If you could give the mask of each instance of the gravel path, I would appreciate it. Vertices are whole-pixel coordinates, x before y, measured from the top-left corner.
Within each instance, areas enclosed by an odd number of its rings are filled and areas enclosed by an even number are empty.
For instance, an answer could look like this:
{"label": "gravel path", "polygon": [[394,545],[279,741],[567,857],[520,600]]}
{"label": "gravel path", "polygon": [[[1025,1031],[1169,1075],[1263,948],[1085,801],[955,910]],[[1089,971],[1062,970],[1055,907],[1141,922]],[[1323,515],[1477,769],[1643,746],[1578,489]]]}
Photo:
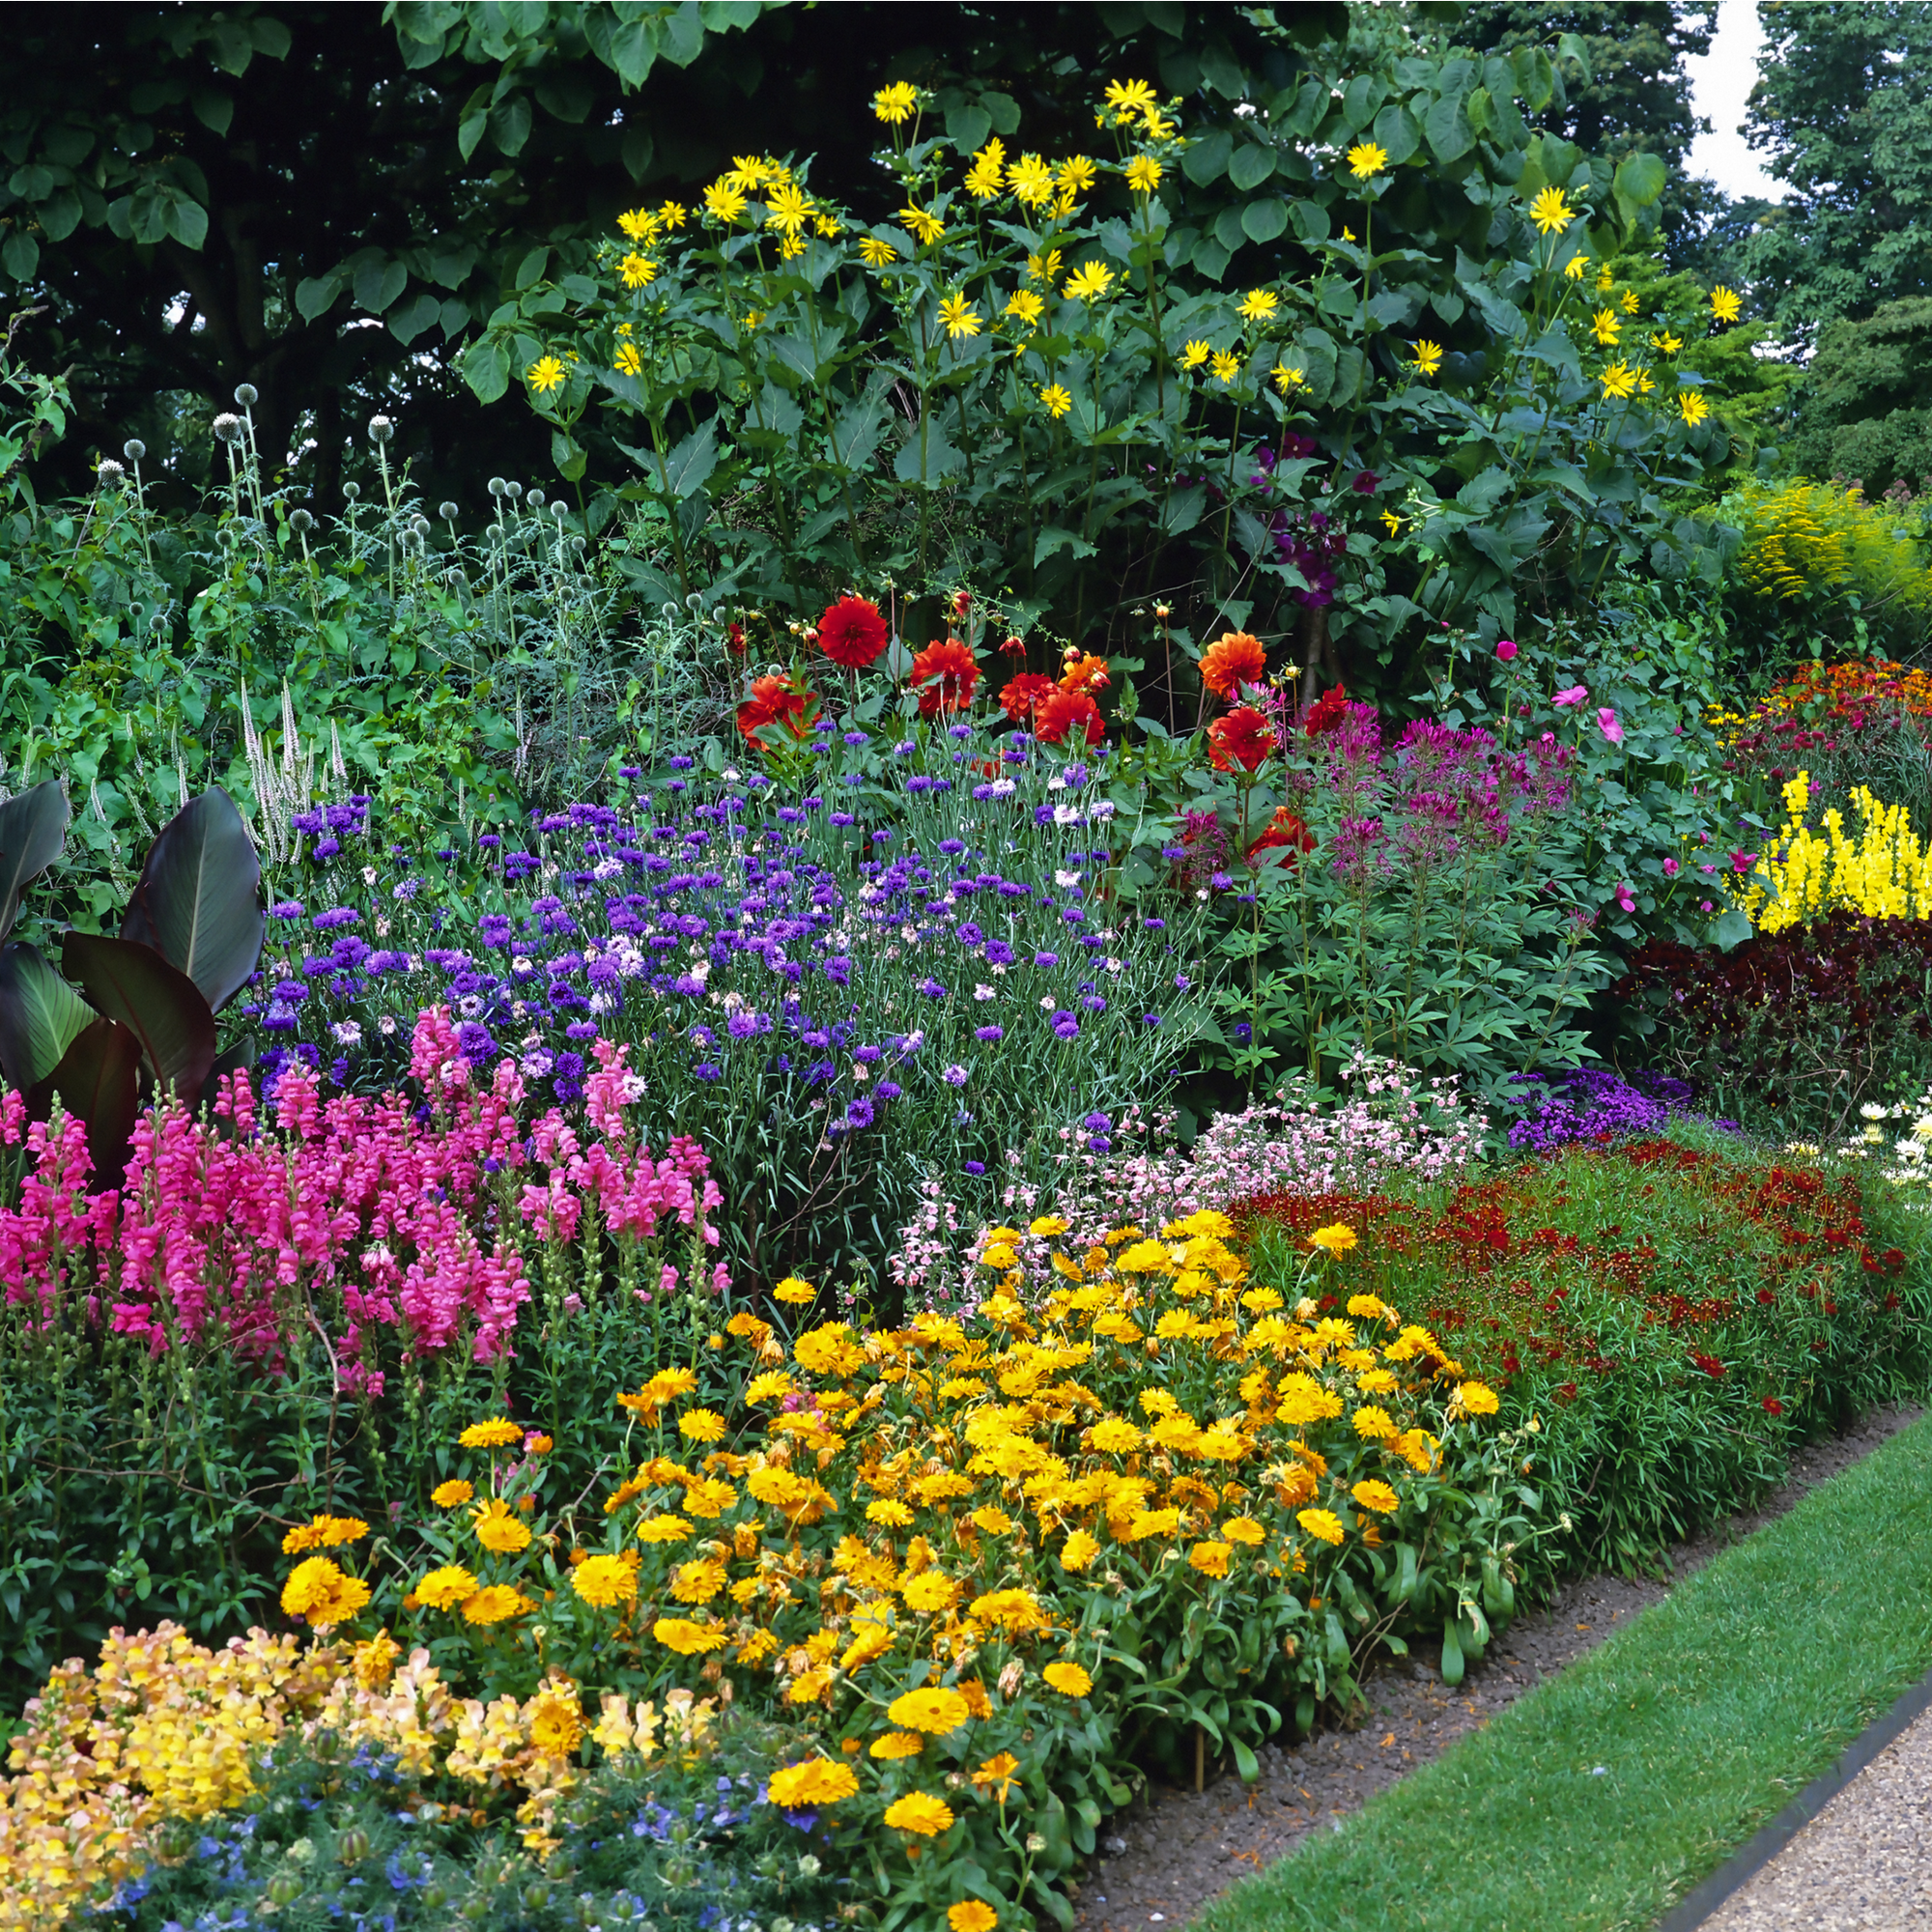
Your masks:
{"label": "gravel path", "polygon": [[1932,1923],[1932,1710],[1922,1714],[1761,1869],[1701,1924],[1700,1932],[1919,1932]]}
{"label": "gravel path", "polygon": [[[1364,1686],[1365,1705],[1352,1728],[1321,1729],[1297,1747],[1260,1748],[1262,1776],[1252,1787],[1223,1776],[1201,1793],[1159,1786],[1102,1827],[1099,1854],[1075,1888],[1076,1932],[1136,1932],[1151,1924],[1183,1925],[1215,1895],[1293,1850],[1310,1832],[1332,1829],[1375,1794],[1427,1761],[1668,1593],[1668,1582],[1597,1575],[1568,1585],[1548,1608],[1518,1619],[1454,1691],[1435,1675],[1433,1652],[1373,1672]],[[1919,1415],[1918,1408],[1894,1406],[1871,1412],[1844,1435],[1800,1447],[1786,1482],[1759,1506],[1672,1552],[1673,1577],[1688,1575],[1724,1548],[1788,1510],[1807,1490],[1847,1468]],[[1912,1919],[1818,1919],[1819,1926],[1932,1925],[1932,1913]],[[1752,1932],[1776,1920],[1747,1920]]]}

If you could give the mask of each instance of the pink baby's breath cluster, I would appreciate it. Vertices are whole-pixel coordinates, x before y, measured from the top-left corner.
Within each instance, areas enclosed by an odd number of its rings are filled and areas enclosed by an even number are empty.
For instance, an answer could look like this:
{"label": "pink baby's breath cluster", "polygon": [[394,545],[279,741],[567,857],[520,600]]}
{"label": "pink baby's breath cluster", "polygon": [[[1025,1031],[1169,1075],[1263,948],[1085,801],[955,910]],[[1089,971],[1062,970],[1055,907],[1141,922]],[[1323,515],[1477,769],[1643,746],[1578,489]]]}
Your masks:
{"label": "pink baby's breath cluster", "polygon": [[[1350,1095],[1338,1104],[1322,1101],[1303,1080],[1279,1090],[1271,1101],[1216,1116],[1187,1150],[1175,1146],[1173,1117],[1150,1118],[1132,1109],[1116,1122],[1107,1153],[1085,1151],[1077,1136],[1064,1136],[1053,1156],[1056,1172],[1045,1180],[1023,1177],[1017,1151],[1001,1201],[1010,1224],[1023,1229],[1032,1218],[1051,1214],[1069,1223],[1069,1240],[1093,1242],[1129,1222],[1151,1228],[1205,1208],[1224,1210],[1236,1202],[1264,1193],[1372,1192],[1399,1175],[1434,1182],[1480,1156],[1487,1125],[1450,1078],[1429,1079],[1397,1063],[1358,1053],[1342,1071]],[[939,1179],[924,1183],[921,1211],[902,1231],[891,1264],[894,1278],[910,1299],[948,1314],[969,1310],[977,1297],[978,1257],[988,1236],[983,1227],[971,1229]]]}
{"label": "pink baby's breath cluster", "polygon": [[[620,1250],[682,1226],[699,1252],[719,1239],[709,1214],[723,1200],[698,1145],[680,1136],[659,1159],[636,1140],[623,1111],[640,1092],[624,1046],[599,1039],[584,1096],[588,1144],[554,1107],[524,1126],[522,1076],[507,1059],[482,1086],[459,1049],[447,1009],[421,1012],[412,1035],[412,1072],[428,1098],[420,1108],[404,1095],[322,1097],[318,1078],[298,1064],[280,1074],[262,1117],[246,1073],[224,1077],[210,1121],[161,1103],[141,1117],[123,1185],[95,1193],[84,1127],[71,1116],[30,1123],[17,1091],[0,1098],[0,1141],[27,1155],[17,1206],[0,1209],[0,1290],[51,1321],[63,1304],[163,1352],[177,1336],[202,1337],[216,1323],[242,1350],[272,1361],[293,1322],[339,1310],[339,1331],[327,1337],[344,1388],[380,1395],[383,1378],[358,1361],[370,1328],[394,1329],[404,1352],[420,1356],[466,1345],[478,1361],[505,1354],[529,1290],[523,1242],[575,1240],[592,1213]],[[677,1269],[666,1262],[651,1276],[661,1293],[676,1286]]]}

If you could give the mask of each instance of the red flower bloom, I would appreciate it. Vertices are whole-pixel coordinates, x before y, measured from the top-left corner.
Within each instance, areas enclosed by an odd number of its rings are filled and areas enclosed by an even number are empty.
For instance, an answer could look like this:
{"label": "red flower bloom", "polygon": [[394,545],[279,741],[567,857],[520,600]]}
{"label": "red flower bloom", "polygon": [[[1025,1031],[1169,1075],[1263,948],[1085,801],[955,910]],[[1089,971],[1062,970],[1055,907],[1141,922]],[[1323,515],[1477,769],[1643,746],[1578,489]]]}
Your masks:
{"label": "red flower bloom", "polygon": [[835,663],[851,669],[866,669],[884,653],[890,640],[887,625],[876,605],[869,600],[847,595],[827,608],[819,622],[817,641],[821,650]]}
{"label": "red flower bloom", "polygon": [[1314,850],[1316,841],[1305,821],[1283,805],[1277,808],[1268,824],[1247,849],[1247,855],[1251,862],[1263,850],[1286,848],[1290,854],[1286,864],[1295,864],[1295,854]]}
{"label": "red flower bloom", "polygon": [[915,658],[911,672],[911,683],[922,687],[919,707],[922,716],[931,716],[941,711],[959,711],[970,705],[979,677],[978,664],[970,648],[954,637],[927,645]]}
{"label": "red flower bloom", "polygon": [[1264,648],[1257,638],[1243,632],[1229,632],[1206,648],[1200,661],[1200,671],[1204,684],[1220,697],[1232,699],[1241,684],[1260,685],[1265,678]]}
{"label": "red flower bloom", "polygon": [[1309,709],[1305,716],[1303,726],[1306,735],[1312,738],[1326,734],[1339,727],[1345,718],[1347,702],[1345,687],[1338,684],[1322,695]]}
{"label": "red flower bloom", "polygon": [[1768,1397],[1763,1400],[1762,1406],[1765,1411],[1775,1417],[1783,1414],[1783,1405],[1776,1397]]}
{"label": "red flower bloom", "polygon": [[1076,653],[1069,656],[1065,663],[1060,683],[1063,690],[1071,693],[1099,691],[1108,688],[1109,660],[1089,654]]}
{"label": "red flower bloom", "polygon": [[1026,646],[1023,639],[1014,634],[1005,639],[999,647],[1000,654],[1017,658],[1024,658],[1026,654]]}
{"label": "red flower bloom", "polygon": [[1243,705],[1215,720],[1208,727],[1208,737],[1210,761],[1216,770],[1231,771],[1237,765],[1252,774],[1277,746],[1276,734],[1259,711]]}
{"label": "red flower bloom", "polygon": [[1037,737],[1047,744],[1062,744],[1074,730],[1083,730],[1088,745],[1097,744],[1105,735],[1105,726],[1094,699],[1088,693],[1054,689],[1035,712],[1034,731]]}
{"label": "red flower bloom", "polygon": [[1024,672],[1011,679],[1000,692],[1000,703],[1014,724],[1023,724],[1035,717],[1041,705],[1057,692],[1058,688],[1052,679],[1041,673]]}
{"label": "red flower bloom", "polygon": [[747,636],[741,624],[733,620],[727,627],[727,639],[729,647],[734,654],[743,655],[748,646]]}
{"label": "red flower bloom", "polygon": [[790,677],[774,675],[756,679],[747,699],[737,707],[736,720],[739,730],[747,739],[757,743],[756,734],[765,724],[779,724],[795,739],[803,739],[817,709],[816,694],[795,683]]}

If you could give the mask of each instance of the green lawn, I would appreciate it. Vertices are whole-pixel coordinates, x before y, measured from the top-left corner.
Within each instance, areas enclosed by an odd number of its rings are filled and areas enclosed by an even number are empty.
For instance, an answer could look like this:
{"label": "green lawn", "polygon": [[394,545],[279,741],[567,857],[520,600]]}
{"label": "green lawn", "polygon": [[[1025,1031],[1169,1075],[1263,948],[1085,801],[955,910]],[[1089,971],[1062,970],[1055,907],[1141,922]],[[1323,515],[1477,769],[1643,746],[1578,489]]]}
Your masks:
{"label": "green lawn", "polygon": [[1642,1932],[1838,1757],[1849,1741],[1932,1665],[1932,1416],[1807,1496],[1794,1511],[1722,1555],[1599,1648],[1347,1822],[1214,1903],[1201,1921],[1208,1932],[1282,1932],[1282,1928],[1402,1932]]}

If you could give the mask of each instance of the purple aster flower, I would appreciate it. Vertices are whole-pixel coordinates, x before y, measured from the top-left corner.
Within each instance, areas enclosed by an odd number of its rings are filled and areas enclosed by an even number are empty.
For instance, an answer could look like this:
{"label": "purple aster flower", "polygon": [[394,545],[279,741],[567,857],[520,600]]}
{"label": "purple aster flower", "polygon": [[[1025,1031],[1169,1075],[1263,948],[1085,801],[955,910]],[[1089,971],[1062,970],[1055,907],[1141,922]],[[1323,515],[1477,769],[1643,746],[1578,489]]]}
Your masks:
{"label": "purple aster flower", "polygon": [[964,1085],[969,1077],[967,1067],[955,1063],[948,1065],[941,1076],[948,1085],[955,1087]]}

